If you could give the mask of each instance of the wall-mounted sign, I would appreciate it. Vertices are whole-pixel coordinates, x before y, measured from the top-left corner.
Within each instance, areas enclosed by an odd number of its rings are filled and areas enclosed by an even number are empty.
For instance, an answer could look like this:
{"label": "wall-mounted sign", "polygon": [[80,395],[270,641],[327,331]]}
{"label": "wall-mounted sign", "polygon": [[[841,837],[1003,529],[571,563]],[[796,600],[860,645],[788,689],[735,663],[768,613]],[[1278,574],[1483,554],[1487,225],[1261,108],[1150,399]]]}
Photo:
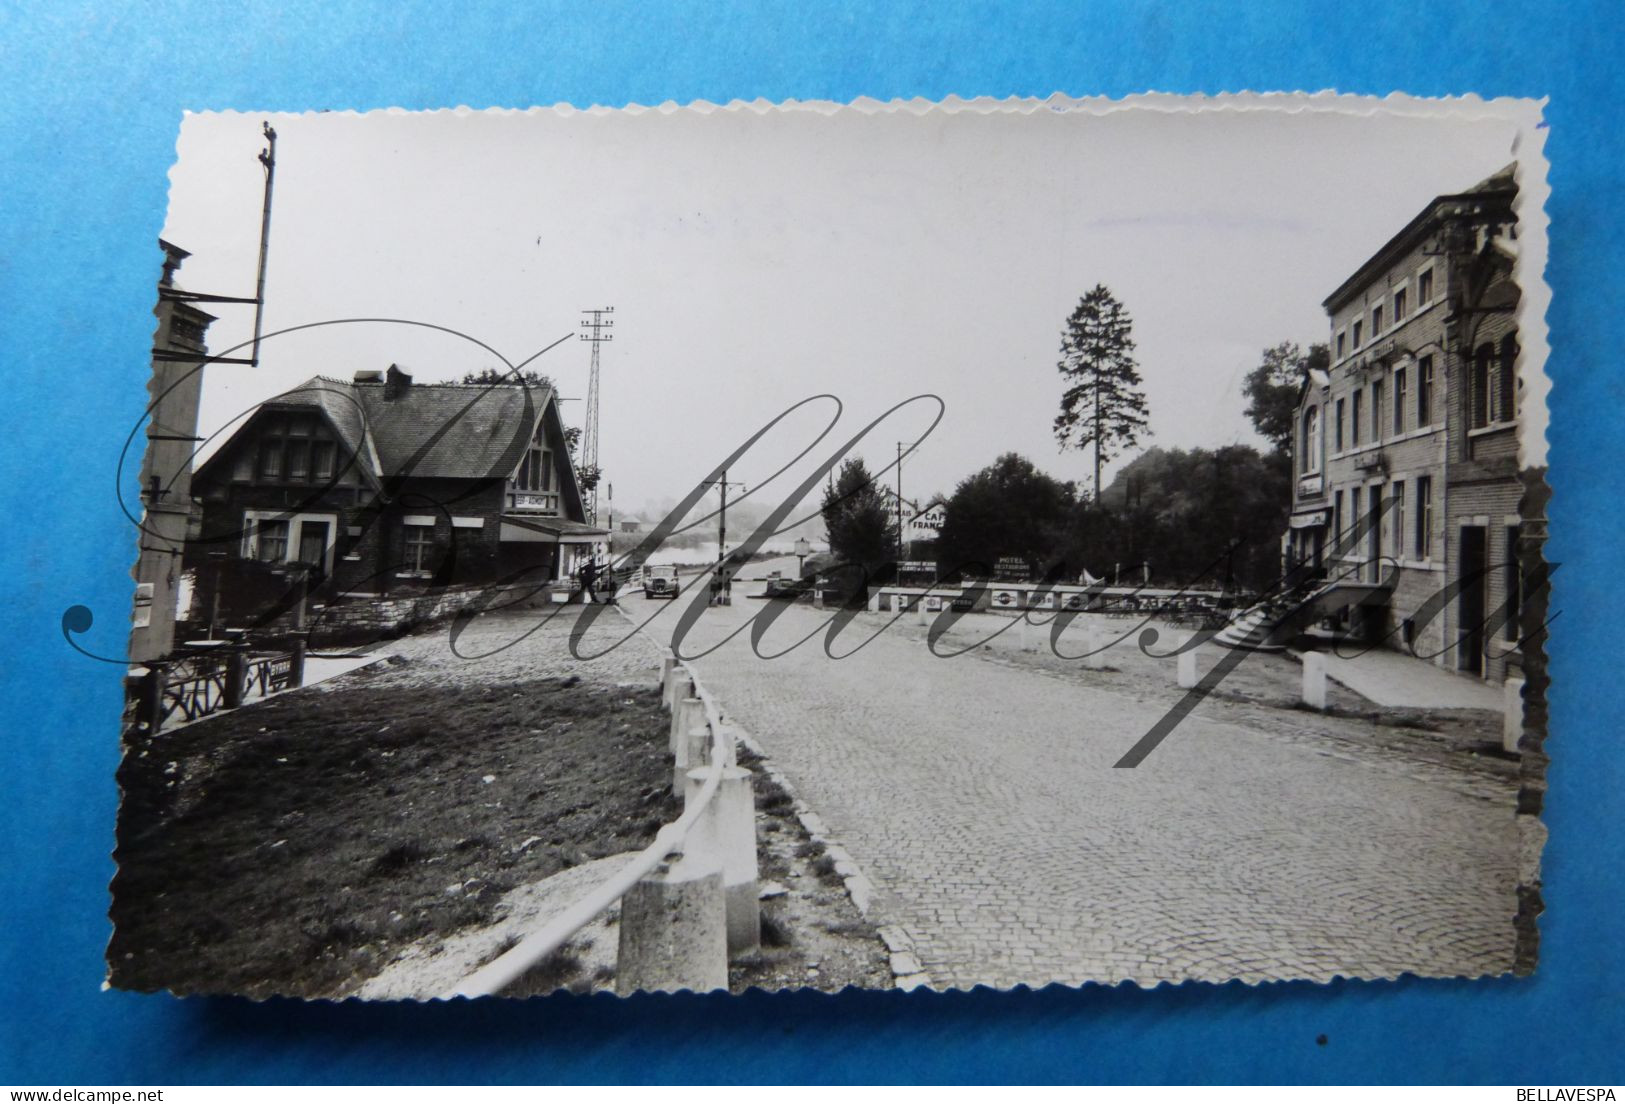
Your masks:
{"label": "wall-mounted sign", "polygon": [[996,578],[1012,581],[1026,580],[1030,573],[1030,567],[1024,558],[1016,556],[1000,556],[996,562],[995,569]]}

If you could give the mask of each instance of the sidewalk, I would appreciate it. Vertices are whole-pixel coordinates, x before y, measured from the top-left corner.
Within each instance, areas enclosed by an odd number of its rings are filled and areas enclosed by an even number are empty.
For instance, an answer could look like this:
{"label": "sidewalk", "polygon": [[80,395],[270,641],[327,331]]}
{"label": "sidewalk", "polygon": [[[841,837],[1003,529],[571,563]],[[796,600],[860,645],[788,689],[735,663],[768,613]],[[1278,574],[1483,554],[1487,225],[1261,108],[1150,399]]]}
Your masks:
{"label": "sidewalk", "polygon": [[[1385,648],[1378,648],[1351,656],[1341,656],[1331,647],[1319,651],[1325,658],[1328,677],[1378,705],[1392,707],[1478,709],[1499,712],[1503,709],[1503,695],[1500,688],[1436,666],[1425,660]],[[1304,653],[1294,650],[1292,654],[1301,659]]]}

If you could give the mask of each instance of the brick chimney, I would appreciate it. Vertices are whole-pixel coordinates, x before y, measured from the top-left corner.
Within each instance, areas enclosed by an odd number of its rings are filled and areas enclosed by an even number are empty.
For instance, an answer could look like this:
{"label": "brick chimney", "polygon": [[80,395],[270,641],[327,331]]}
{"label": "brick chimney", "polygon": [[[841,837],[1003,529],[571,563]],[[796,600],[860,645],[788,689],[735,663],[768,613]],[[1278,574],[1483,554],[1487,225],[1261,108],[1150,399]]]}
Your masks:
{"label": "brick chimney", "polygon": [[391,402],[403,397],[412,385],[413,377],[400,369],[396,364],[390,364],[385,377],[384,398],[385,402]]}

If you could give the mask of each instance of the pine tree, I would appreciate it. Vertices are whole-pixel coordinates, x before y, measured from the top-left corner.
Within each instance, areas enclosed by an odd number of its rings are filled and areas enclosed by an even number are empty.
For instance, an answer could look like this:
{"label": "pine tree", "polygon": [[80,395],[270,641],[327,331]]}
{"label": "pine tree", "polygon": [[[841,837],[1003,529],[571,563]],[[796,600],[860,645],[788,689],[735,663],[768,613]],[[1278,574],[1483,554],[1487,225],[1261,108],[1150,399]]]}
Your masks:
{"label": "pine tree", "polygon": [[1067,320],[1060,349],[1062,357],[1057,366],[1066,384],[1053,430],[1063,448],[1094,448],[1094,497],[1100,498],[1102,463],[1124,449],[1136,446],[1147,425],[1147,406],[1137,365],[1133,355],[1132,320],[1122,304],[1105,285],[1098,285],[1083,298]]}

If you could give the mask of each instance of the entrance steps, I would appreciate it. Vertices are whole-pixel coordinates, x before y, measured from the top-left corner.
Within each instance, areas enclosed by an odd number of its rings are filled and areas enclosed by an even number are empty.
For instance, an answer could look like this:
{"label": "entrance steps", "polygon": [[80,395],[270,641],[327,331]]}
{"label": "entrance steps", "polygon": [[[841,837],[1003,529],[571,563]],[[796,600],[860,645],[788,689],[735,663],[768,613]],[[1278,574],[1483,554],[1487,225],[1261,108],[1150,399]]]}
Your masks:
{"label": "entrance steps", "polygon": [[1214,641],[1228,647],[1265,652],[1281,652],[1314,622],[1350,606],[1380,606],[1387,602],[1392,589],[1392,582],[1371,583],[1340,579],[1332,581],[1310,580],[1238,613],[1226,627],[1214,635]]}

